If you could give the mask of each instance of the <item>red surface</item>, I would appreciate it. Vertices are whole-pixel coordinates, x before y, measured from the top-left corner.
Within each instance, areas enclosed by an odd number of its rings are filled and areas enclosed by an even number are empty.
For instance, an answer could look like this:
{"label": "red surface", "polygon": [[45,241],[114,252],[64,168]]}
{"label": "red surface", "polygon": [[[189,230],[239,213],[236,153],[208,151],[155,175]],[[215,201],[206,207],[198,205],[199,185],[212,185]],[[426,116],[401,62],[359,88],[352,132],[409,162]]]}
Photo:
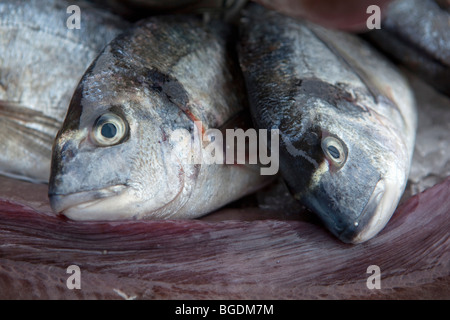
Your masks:
{"label": "red surface", "polygon": [[[347,245],[338,241],[320,226],[303,221],[270,220],[209,222],[196,220],[183,221],[76,222],[52,215],[42,197],[45,193],[45,187],[21,183],[2,186],[4,196],[0,203],[0,299],[122,299],[117,290],[140,299],[220,298],[241,299],[298,299],[309,298],[346,299],[350,298],[365,299],[389,298],[450,299],[450,196],[450,177],[443,182],[404,202],[383,231],[375,238],[361,245]],[[81,268],[81,290],[69,290],[66,285],[67,278],[66,267],[75,264]],[[366,283],[369,276],[366,272],[369,265],[379,265],[381,272],[381,289],[368,289]],[[255,215],[259,209],[250,209]]]}

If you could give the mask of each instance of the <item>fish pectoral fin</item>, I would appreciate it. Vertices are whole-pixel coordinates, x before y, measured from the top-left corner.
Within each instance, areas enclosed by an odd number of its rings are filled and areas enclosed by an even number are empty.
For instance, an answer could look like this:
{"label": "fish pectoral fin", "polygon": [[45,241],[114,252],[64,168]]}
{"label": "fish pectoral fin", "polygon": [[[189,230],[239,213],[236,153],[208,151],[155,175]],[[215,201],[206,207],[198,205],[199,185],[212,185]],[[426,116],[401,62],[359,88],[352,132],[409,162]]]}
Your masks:
{"label": "fish pectoral fin", "polygon": [[50,117],[39,111],[31,109],[17,102],[11,101],[0,100],[0,116],[9,118],[17,122],[21,122],[31,124],[41,125],[43,127],[51,129],[51,131],[58,131],[61,125],[61,122],[54,118]]}
{"label": "fish pectoral fin", "polygon": [[38,111],[30,109],[16,102],[0,100],[0,140],[8,140],[11,146],[13,141],[17,147],[26,147],[29,151],[46,157],[50,157],[53,141],[61,124],[58,120],[47,116]]}

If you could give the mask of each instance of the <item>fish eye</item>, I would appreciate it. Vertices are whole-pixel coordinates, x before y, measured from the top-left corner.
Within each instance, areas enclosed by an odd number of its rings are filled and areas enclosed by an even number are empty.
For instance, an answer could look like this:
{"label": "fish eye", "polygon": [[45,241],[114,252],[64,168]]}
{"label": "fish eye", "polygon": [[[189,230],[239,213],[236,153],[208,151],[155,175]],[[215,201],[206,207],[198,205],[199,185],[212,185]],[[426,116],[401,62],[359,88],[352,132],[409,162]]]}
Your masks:
{"label": "fish eye", "polygon": [[113,113],[106,113],[102,115],[95,121],[92,132],[92,137],[95,143],[101,146],[111,146],[122,142],[128,131],[128,127],[127,124],[123,118]]}
{"label": "fish eye", "polygon": [[330,136],[323,138],[321,145],[323,151],[327,158],[332,161],[334,165],[338,167],[342,167],[345,162],[347,158],[347,150],[344,143],[340,139]]}

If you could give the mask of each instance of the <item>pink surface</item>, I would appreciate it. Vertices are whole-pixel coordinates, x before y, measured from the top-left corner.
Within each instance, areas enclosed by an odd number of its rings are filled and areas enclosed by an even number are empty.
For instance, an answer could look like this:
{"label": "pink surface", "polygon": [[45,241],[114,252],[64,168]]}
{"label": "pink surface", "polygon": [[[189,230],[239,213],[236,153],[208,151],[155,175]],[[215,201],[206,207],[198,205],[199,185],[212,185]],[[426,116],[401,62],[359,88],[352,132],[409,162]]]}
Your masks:
{"label": "pink surface", "polygon": [[[181,221],[74,222],[50,213],[46,199],[46,186],[32,184],[1,178],[0,196],[0,299],[121,299],[125,296],[141,299],[218,299],[296,299],[311,298],[366,299],[389,298],[450,299],[450,196],[450,177],[443,182],[407,200],[400,206],[387,226],[377,237],[361,245],[342,244],[319,225],[304,221],[267,219],[250,221],[230,220],[216,222],[196,220]],[[66,285],[67,278],[66,267],[76,264],[81,268],[81,290],[69,290]],[[368,289],[366,283],[370,274],[366,273],[369,265],[378,265],[381,271],[381,289]],[[230,208],[226,212],[236,219],[235,213],[245,213],[247,208],[236,212]],[[249,208],[253,218],[257,218],[260,209]]]}

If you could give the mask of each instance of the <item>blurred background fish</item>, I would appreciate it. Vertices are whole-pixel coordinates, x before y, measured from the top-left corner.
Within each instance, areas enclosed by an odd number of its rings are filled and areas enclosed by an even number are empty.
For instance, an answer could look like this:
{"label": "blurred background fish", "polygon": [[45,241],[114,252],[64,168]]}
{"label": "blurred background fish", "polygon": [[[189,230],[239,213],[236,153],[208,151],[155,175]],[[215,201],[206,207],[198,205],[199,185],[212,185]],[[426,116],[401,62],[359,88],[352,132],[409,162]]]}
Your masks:
{"label": "blurred background fish", "polygon": [[450,6],[448,1],[420,0],[398,0],[391,3],[386,9],[381,29],[371,31],[366,36],[386,54],[399,63],[403,65],[445,94],[450,96]]}
{"label": "blurred background fish", "polygon": [[[107,43],[129,26],[127,22],[103,9],[99,9],[90,4],[80,1],[36,0],[27,1],[6,0],[0,2],[0,173],[6,175],[39,182],[48,183],[50,171],[51,147],[55,136],[62,123],[75,88],[84,71]],[[67,20],[72,12],[68,15],[67,8],[71,5],[78,5],[82,11],[81,29],[69,29],[66,24]]]}

